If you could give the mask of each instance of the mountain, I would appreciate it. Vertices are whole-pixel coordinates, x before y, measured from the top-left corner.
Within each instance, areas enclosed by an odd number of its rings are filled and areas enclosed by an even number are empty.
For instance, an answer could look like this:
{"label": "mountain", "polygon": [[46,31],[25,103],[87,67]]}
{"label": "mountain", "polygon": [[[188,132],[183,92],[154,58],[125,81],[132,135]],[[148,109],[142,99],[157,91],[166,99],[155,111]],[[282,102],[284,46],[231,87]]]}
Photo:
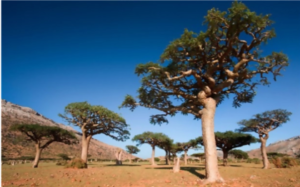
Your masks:
{"label": "mountain", "polygon": [[[300,136],[295,136],[297,137],[288,138],[290,139],[280,141],[270,144],[266,148],[267,152],[275,152],[287,154],[294,157],[295,156],[300,154]],[[253,157],[260,158],[261,156],[261,150],[259,149],[255,149],[247,152],[250,158],[255,158]]]}
{"label": "mountain", "polygon": [[[10,126],[14,124],[27,124],[31,123],[44,125],[49,126],[57,126],[66,130],[74,132],[80,143],[76,145],[68,145],[60,143],[54,142],[47,148],[43,152],[41,156],[43,158],[53,158],[57,156],[57,154],[64,153],[70,156],[75,156],[79,157],[81,154],[81,134],[72,128],[72,127],[57,123],[52,120],[47,118],[39,113],[30,108],[21,106],[2,100],[2,111],[1,115],[2,119],[1,128],[2,157],[9,158],[15,158],[23,156],[35,156],[35,149],[33,141],[27,141],[28,138],[24,135],[18,132],[13,132],[9,130]],[[91,155],[91,158],[106,159],[115,159],[115,152],[120,149],[120,148],[106,144],[95,139],[92,139],[90,143],[89,150],[88,154]],[[130,154],[123,150],[123,159],[136,158],[136,157]]]}

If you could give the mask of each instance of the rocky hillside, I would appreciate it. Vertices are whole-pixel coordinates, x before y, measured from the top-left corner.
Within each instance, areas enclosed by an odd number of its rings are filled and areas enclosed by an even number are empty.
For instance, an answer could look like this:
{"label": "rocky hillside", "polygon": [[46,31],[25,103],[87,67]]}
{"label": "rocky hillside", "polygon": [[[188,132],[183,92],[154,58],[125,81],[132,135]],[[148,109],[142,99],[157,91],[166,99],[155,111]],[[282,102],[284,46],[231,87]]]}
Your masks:
{"label": "rocky hillside", "polygon": [[[21,134],[21,133],[9,131],[10,126],[17,123],[19,124],[32,123],[50,126],[56,126],[75,132],[78,139],[81,140],[81,136],[79,132],[75,131],[72,127],[57,123],[50,119],[49,119],[28,107],[24,107],[2,100],[2,121],[1,125],[2,145],[2,155],[6,158],[14,158],[24,156],[34,156],[35,151],[33,142],[27,140],[26,136]],[[57,154],[64,153],[70,156],[80,156],[81,150],[81,141],[76,145],[66,145],[61,143],[53,142],[49,147],[44,150],[42,154],[42,158],[54,158]],[[91,155],[91,158],[108,159],[115,159],[114,153],[120,148],[109,145],[94,139],[92,139],[89,148],[89,155]],[[129,154],[123,150],[123,159],[132,158],[137,158],[134,156]]]}
{"label": "rocky hillside", "polygon": [[[280,141],[273,143],[268,146],[267,147],[267,152],[275,152],[287,154],[293,156],[299,155],[300,153],[300,136],[297,136],[289,139]],[[257,158],[261,157],[261,153],[260,149],[253,149],[255,150],[248,151],[248,155],[252,158],[257,157]]]}

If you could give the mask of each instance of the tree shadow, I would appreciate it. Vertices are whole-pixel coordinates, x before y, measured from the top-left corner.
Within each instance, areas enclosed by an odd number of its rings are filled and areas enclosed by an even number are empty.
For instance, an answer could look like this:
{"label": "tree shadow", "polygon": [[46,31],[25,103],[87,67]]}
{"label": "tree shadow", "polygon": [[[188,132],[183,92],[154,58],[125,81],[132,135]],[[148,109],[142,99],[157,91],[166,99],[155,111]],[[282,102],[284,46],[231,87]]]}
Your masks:
{"label": "tree shadow", "polygon": [[[230,164],[227,166],[232,167],[242,167],[242,165],[232,165]],[[227,167],[226,165],[225,167]]]}
{"label": "tree shadow", "polygon": [[[196,170],[203,170],[206,168],[204,167],[192,167],[182,166],[184,167],[180,167],[180,171],[181,170],[187,171],[196,176],[202,179],[205,179],[206,177],[206,176],[202,174],[197,172]],[[173,168],[173,166],[166,166],[164,167],[148,167],[145,169],[165,169],[172,170]]]}
{"label": "tree shadow", "polygon": [[125,164],[119,165],[113,164],[109,164],[107,165],[103,165],[106,166],[117,166],[118,167],[127,166],[131,167],[136,166],[142,166],[140,165],[135,165],[131,164],[133,165],[129,164]]}

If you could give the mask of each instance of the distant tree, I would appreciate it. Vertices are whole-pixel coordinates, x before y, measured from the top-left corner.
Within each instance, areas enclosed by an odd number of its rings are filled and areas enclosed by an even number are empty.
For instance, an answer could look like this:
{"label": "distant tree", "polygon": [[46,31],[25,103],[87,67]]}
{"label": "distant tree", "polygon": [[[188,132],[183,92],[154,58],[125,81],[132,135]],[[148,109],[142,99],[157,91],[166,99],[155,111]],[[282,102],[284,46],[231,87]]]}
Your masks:
{"label": "distant tree", "polygon": [[250,145],[251,143],[255,143],[259,141],[259,140],[252,136],[253,135],[240,133],[229,131],[225,131],[227,132],[216,132],[215,135],[216,142],[216,146],[222,150],[223,154],[223,163],[225,167],[227,164],[227,160],[229,151],[235,148],[244,146],[245,145]]}
{"label": "distant tree", "polygon": [[281,157],[290,156],[287,154],[275,152],[268,152],[267,155],[268,158],[272,158]]}
{"label": "distant tree", "polygon": [[165,159],[166,165],[169,165],[170,156],[173,143],[173,140],[168,137],[169,138],[167,138],[162,142],[158,145],[157,146],[162,149],[165,150]]}
{"label": "distant tree", "polygon": [[187,164],[187,153],[189,149],[198,149],[201,147],[197,145],[199,144],[198,143],[197,140],[193,139],[187,142],[181,143],[176,143],[178,147],[180,147],[184,152],[184,162],[186,166]]}
{"label": "distant tree", "polygon": [[239,159],[248,159],[249,158],[248,153],[238,149],[233,149],[235,150],[231,150],[227,153],[234,156],[234,158]]}
{"label": "distant tree", "polygon": [[42,151],[52,143],[55,142],[60,142],[66,144],[70,144],[77,143],[75,134],[71,132],[61,128],[52,126],[43,126],[39,124],[16,124],[11,126],[10,130],[14,131],[18,131],[26,135],[29,139],[35,143],[36,154],[33,163],[33,168],[38,168],[38,166],[40,158]]}
{"label": "distant tree", "polygon": [[70,160],[69,156],[67,154],[61,153],[62,154],[58,154],[57,156],[64,160]]}
{"label": "distant tree", "polygon": [[166,116],[173,116],[179,113],[186,114],[190,113],[197,119],[202,119],[202,129],[206,159],[206,172],[207,180],[203,183],[209,183],[223,180],[219,173],[215,139],[214,134],[214,118],[216,107],[226,98],[233,98],[233,107],[239,107],[243,103],[251,103],[256,94],[255,87],[259,84],[266,85],[270,84],[265,74],[273,74],[275,80],[280,71],[288,65],[288,59],[286,55],[282,53],[273,52],[267,56],[262,56],[260,46],[276,35],[274,29],[268,30],[273,22],[269,19],[269,15],[258,15],[254,12],[250,11],[245,4],[235,1],[226,13],[214,8],[209,10],[204,22],[206,25],[207,30],[198,34],[190,31],[186,29],[180,38],[170,43],[161,56],[161,63],[157,63],[151,62],[137,65],[135,72],[138,76],[143,76],[141,86],[138,91],[137,101],[131,96],[127,95],[121,107],[129,107],[132,111],[138,106],[160,110],[164,114],[152,115],[150,119],[150,123],[157,124],[167,122]]}
{"label": "distant tree", "polygon": [[166,140],[170,138],[166,135],[162,133],[155,133],[147,131],[141,134],[134,136],[132,140],[133,141],[137,142],[137,146],[141,145],[142,144],[148,144],[152,147],[152,151],[151,162],[152,166],[155,166],[156,164],[154,159],[155,157],[155,146],[157,146],[161,144],[161,143],[166,141]]}
{"label": "distant tree", "polygon": [[[130,154],[138,154],[136,153],[140,152],[140,148],[139,150],[136,146],[131,145],[127,145],[126,147],[126,151]],[[130,156],[129,161],[130,159],[130,163],[132,163],[132,160]]]}
{"label": "distant tree", "polygon": [[99,134],[103,134],[109,136],[118,141],[124,141],[129,139],[130,134],[128,130],[129,125],[126,122],[124,118],[113,112],[101,106],[93,106],[86,102],[77,102],[68,104],[65,108],[64,114],[59,114],[59,116],[65,119],[70,124],[80,127],[82,134],[82,149],[81,158],[84,162],[87,168],[87,161],[89,144],[91,139],[93,135]]}
{"label": "distant tree", "polygon": [[266,142],[269,137],[269,132],[276,129],[284,123],[286,123],[289,119],[289,117],[292,113],[285,110],[280,109],[269,111],[254,115],[251,119],[247,120],[243,120],[237,123],[241,126],[238,130],[240,132],[253,132],[258,133],[261,144],[261,151],[263,162],[263,169],[267,169],[269,164],[268,158],[267,157],[266,146]]}

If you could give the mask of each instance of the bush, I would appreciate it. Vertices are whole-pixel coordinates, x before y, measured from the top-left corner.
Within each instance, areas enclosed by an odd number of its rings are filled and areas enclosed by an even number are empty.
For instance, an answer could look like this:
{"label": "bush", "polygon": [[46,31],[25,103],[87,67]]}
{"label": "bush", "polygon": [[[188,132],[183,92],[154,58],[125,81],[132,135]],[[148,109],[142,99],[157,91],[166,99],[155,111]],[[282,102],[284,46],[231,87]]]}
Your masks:
{"label": "bush", "polygon": [[161,160],[157,157],[154,158],[155,162],[159,162]]}
{"label": "bush", "polygon": [[257,158],[253,158],[253,163],[257,164],[261,164],[261,160]]}
{"label": "bush", "polygon": [[82,159],[77,158],[75,159],[74,159],[70,161],[69,160],[65,166],[67,168],[73,168],[82,169],[87,167],[87,166]]}
{"label": "bush", "polygon": [[295,158],[285,157],[279,158],[281,157],[277,157],[272,159],[272,163],[274,164],[276,168],[289,168],[293,166],[297,166],[298,164],[297,160]]}

